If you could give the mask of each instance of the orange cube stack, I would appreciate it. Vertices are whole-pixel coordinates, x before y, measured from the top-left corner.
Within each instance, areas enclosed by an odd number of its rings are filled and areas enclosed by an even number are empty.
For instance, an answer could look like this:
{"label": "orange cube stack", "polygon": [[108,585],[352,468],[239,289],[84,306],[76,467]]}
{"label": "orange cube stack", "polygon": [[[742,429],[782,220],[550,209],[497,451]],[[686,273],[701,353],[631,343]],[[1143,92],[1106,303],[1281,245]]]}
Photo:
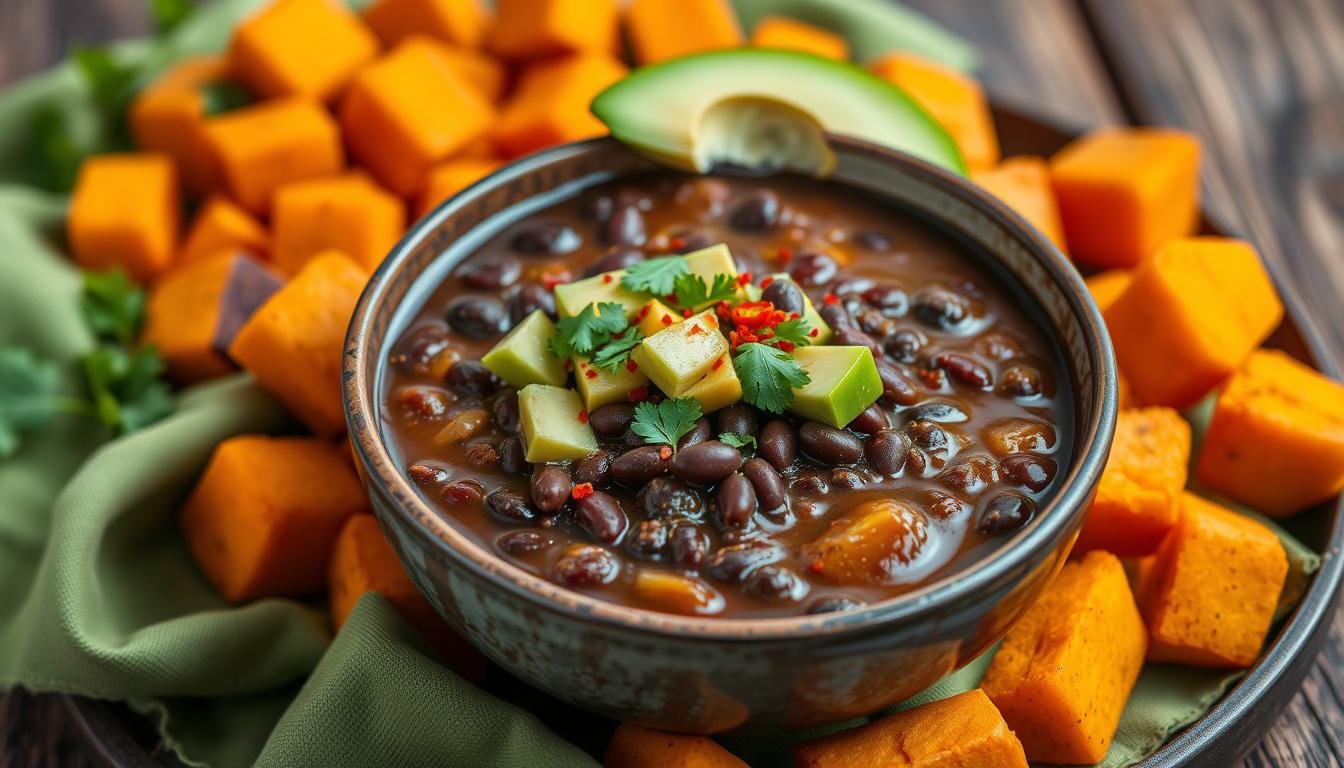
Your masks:
{"label": "orange cube stack", "polygon": [[537,64],[524,71],[514,95],[504,107],[491,137],[500,154],[513,158],[558,143],[580,140],[604,134],[607,128],[588,111],[588,104],[601,90],[623,77],[627,71],[624,65],[608,55],[598,53],[577,55]]}
{"label": "orange cube stack", "polygon": [[264,98],[296,96],[328,101],[335,99],[353,75],[377,55],[379,44],[373,33],[342,3],[335,0],[278,0],[238,26],[233,35],[229,55],[233,71],[255,94]]}
{"label": "orange cube stack", "polygon": [[258,256],[266,256],[270,249],[270,238],[266,228],[251,214],[223,196],[216,196],[208,199],[202,204],[190,226],[179,251],[178,264],[184,267],[223,252],[242,251]]}
{"label": "orange cube stack", "polygon": [[226,81],[229,74],[229,62],[221,56],[199,56],[184,59],[167,71],[139,93],[129,110],[128,121],[132,135],[140,148],[169,155],[176,165],[185,190],[196,195],[202,195],[214,188],[217,182],[217,172],[210,157],[205,135],[205,122],[209,107],[204,89]]}
{"label": "orange cube stack", "polygon": [[1105,313],[1125,291],[1133,280],[1133,270],[1113,269],[1090,276],[1085,281],[1090,293],[1101,311]]}
{"label": "orange cube stack", "polygon": [[972,171],[972,180],[1003,201],[1044,234],[1062,251],[1067,254],[1068,249],[1060,217],[1059,208],[1051,185],[1048,167],[1044,159],[1039,157],[1020,156],[1006,159],[993,168]]}
{"label": "orange cube stack", "polygon": [[640,64],[650,64],[692,53],[737,47],[744,43],[743,33],[727,0],[634,0],[625,8],[625,27],[636,61]]}
{"label": "orange cube stack", "polygon": [[257,216],[269,215],[272,196],[280,186],[308,179],[336,174],[345,166],[339,127],[321,105],[298,98],[267,100],[207,120],[206,132],[208,145],[219,166],[223,185],[233,200]]}
{"label": "orange cube stack", "polygon": [[849,59],[849,45],[845,38],[837,34],[815,26],[783,16],[771,16],[763,19],[757,24],[752,33],[751,44],[760,47],[800,51],[843,61]]}
{"label": "orange cube stack", "polygon": [[999,161],[1000,151],[987,100],[979,84],[960,73],[914,54],[902,52],[885,55],[870,65],[874,73],[902,89],[952,135],[971,172],[983,171],[994,167]]}
{"label": "orange cube stack", "polygon": [[82,267],[94,270],[121,268],[135,281],[148,281],[168,270],[175,256],[181,209],[176,171],[168,155],[145,153],[100,156],[88,159],[81,167],[72,197],[67,222],[67,233],[75,261]]}
{"label": "orange cube stack", "polygon": [[408,38],[419,35],[427,35],[450,45],[472,48],[479,46],[490,22],[490,15],[481,0],[376,0],[363,11],[363,19],[386,47],[393,47]]}
{"label": "orange cube stack", "polygon": [[498,0],[497,17],[489,47],[498,55],[515,60],[537,59],[576,53],[599,53],[615,57],[619,50],[618,0]]}
{"label": "orange cube stack", "polygon": [[405,228],[405,212],[402,202],[361,175],[349,175],[301,182],[280,188],[275,195],[272,217],[273,231],[273,258],[278,268],[289,274],[297,274],[315,255],[330,250],[340,250],[372,272],[400,238]]}
{"label": "orange cube stack", "polygon": [[467,187],[494,171],[501,165],[503,161],[487,158],[463,157],[441,163],[430,170],[424,189],[421,193],[416,208],[416,217],[423,217],[440,204]]}

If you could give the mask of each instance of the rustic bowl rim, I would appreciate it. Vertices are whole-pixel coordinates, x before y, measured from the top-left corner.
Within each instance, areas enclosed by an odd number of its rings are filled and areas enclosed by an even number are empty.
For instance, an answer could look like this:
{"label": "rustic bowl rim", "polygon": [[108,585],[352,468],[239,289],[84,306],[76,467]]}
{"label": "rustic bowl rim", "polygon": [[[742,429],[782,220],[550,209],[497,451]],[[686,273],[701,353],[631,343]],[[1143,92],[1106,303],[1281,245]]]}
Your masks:
{"label": "rustic bowl rim", "polygon": [[[1116,364],[1104,322],[1079,273],[1056,246],[1009,207],[965,178],[902,152],[851,137],[827,135],[837,154],[852,153],[882,162],[894,173],[910,175],[963,201],[990,218],[1026,247],[1062,290],[1081,328],[1095,386],[1087,423],[1074,425],[1083,453],[1075,457],[1060,488],[1029,524],[981,561],[907,593],[844,612],[788,617],[752,618],[695,617],[652,611],[597,599],[533,575],[499,557],[429,507],[389,455],[383,436],[375,386],[384,360],[367,360],[375,318],[398,309],[385,301],[391,280],[420,243],[478,196],[576,155],[609,150],[620,142],[607,137],[561,145],[529,155],[500,168],[453,196],[414,225],[374,272],[357,303],[346,337],[342,371],[344,408],[354,453],[366,478],[391,505],[402,522],[458,564],[486,582],[517,595],[535,607],[588,623],[597,623],[667,637],[724,642],[751,642],[829,636],[917,618],[965,599],[1047,552],[1076,532],[1106,461],[1113,436],[1118,403]],[[1060,331],[1047,312],[1042,311],[1048,333],[1061,350]],[[986,247],[988,257],[999,260],[1001,255]]]}

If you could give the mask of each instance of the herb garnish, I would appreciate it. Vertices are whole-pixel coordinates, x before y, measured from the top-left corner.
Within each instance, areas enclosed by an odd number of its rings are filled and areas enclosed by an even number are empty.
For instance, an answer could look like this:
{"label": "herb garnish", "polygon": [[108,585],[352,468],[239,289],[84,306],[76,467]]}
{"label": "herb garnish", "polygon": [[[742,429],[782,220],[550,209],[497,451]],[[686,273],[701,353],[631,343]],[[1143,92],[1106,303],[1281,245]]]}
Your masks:
{"label": "herb garnish", "polygon": [[686,273],[675,278],[673,293],[679,306],[692,309],[709,304],[716,304],[721,301],[727,301],[736,298],[739,285],[736,277],[721,273],[713,276],[713,283],[710,287],[703,277],[694,273]]}
{"label": "herb garnish", "polygon": [[574,355],[590,355],[599,347],[611,340],[614,334],[620,333],[627,328],[624,306],[615,302],[604,302],[599,304],[589,304],[577,315],[559,320],[556,324],[556,333],[550,343],[550,349],[559,358],[566,359]]}
{"label": "herb garnish", "polygon": [[17,450],[22,433],[28,433],[46,426],[54,416],[62,414],[88,415],[93,412],[90,404],[82,399],[62,396],[59,391],[59,370],[56,363],[38,357],[27,349],[0,345],[0,457],[9,456]]}
{"label": "herb garnish", "polygon": [[643,341],[644,337],[638,328],[631,327],[626,329],[618,338],[613,338],[597,350],[591,359],[592,365],[600,370],[610,374],[617,374],[628,364],[631,352]]}
{"label": "herb garnish", "polygon": [[721,433],[718,437],[719,441],[736,448],[749,448],[754,450],[757,446],[757,438],[753,435],[740,435],[736,433]]}
{"label": "herb garnish", "polygon": [[773,332],[770,337],[762,339],[762,343],[773,345],[788,344],[795,346],[809,346],[812,342],[812,326],[805,318],[795,318],[786,320],[773,327]]}
{"label": "herb garnish", "polygon": [[742,385],[744,401],[763,410],[774,413],[782,413],[793,400],[793,389],[804,386],[811,381],[810,376],[794,358],[784,350],[761,343],[747,343],[739,346],[733,363]]}
{"label": "herb garnish", "polygon": [[631,425],[631,430],[651,444],[667,444],[675,449],[680,438],[692,431],[701,415],[701,407],[699,401],[692,397],[667,398],[656,404],[646,401],[636,405],[635,418]]}
{"label": "herb garnish", "polygon": [[675,292],[677,278],[690,272],[689,263],[685,257],[676,255],[655,258],[636,263],[627,268],[621,279],[621,285],[633,291],[647,293],[659,297],[671,295]]}

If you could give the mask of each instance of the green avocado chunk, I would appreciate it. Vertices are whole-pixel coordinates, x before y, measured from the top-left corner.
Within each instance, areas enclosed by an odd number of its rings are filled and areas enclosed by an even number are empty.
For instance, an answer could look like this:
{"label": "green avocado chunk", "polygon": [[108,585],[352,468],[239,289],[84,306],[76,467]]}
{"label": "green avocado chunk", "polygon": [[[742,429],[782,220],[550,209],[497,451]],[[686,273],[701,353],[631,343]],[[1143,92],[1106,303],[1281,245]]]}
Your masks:
{"label": "green avocado chunk", "polygon": [[574,460],[583,458],[597,451],[598,445],[577,392],[573,390],[541,384],[531,384],[521,389],[518,394],[520,414],[520,429],[526,449],[525,458],[530,463]]}
{"label": "green avocado chunk", "polygon": [[531,313],[481,358],[481,362],[493,373],[515,387],[523,387],[529,384],[545,384],[557,387],[564,385],[567,375],[562,362],[549,350],[549,343],[556,333],[555,326],[542,310],[536,310]]}
{"label": "green avocado chunk", "polygon": [[718,319],[713,310],[708,310],[646,338],[631,352],[639,370],[669,397],[679,397],[706,375],[718,359],[728,351],[728,343],[720,331]]}
{"label": "green avocado chunk", "polygon": [[633,317],[648,300],[621,285],[621,278],[624,274],[624,270],[615,270],[574,282],[555,286],[554,292],[558,315],[563,318],[577,316],[590,304],[613,302],[623,305],[628,318]]}
{"label": "green avocado chunk", "polygon": [[803,387],[794,390],[794,398],[788,410],[794,414],[838,428],[844,427],[882,395],[883,387],[872,353],[866,346],[810,346],[797,349],[794,353],[795,360],[810,374],[811,381]]}
{"label": "green avocado chunk", "polygon": [[963,175],[967,172],[961,155],[950,135],[899,88],[857,66],[801,52],[755,48],[700,53],[641,68],[599,94],[590,107],[618,139],[660,161],[702,173],[723,162],[759,169],[785,168],[821,176],[829,174],[837,161],[823,134],[845,134],[892,148]]}

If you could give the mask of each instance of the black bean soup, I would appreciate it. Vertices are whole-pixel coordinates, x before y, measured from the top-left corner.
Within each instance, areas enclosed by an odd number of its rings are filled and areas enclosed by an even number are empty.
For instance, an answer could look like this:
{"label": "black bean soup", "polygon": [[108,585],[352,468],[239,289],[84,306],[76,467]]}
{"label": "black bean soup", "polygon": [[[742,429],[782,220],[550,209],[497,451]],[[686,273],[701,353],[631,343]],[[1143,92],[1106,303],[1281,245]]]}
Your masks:
{"label": "black bean soup", "polygon": [[[651,610],[742,618],[785,616],[843,610],[899,595],[983,558],[1031,519],[1060,481],[1069,460],[1071,401],[1058,351],[1005,285],[959,241],[891,206],[827,183],[784,175],[758,178],[657,173],[600,185],[510,225],[454,269],[391,349],[382,414],[394,453],[428,502],[498,555],[535,574],[601,599]],[[508,331],[537,309],[556,320],[555,287],[670,254],[684,254],[719,243],[728,244],[739,276],[779,309],[800,309],[799,287],[834,334],[827,343],[871,349],[880,379],[877,400],[841,428],[736,402],[705,414],[676,445],[658,445],[631,429],[637,403],[664,400],[656,386],[639,387],[622,400],[578,414],[593,432],[595,451],[566,461],[530,464],[520,424],[519,393],[479,361]],[[731,308],[720,303],[721,333],[731,333]]]}

